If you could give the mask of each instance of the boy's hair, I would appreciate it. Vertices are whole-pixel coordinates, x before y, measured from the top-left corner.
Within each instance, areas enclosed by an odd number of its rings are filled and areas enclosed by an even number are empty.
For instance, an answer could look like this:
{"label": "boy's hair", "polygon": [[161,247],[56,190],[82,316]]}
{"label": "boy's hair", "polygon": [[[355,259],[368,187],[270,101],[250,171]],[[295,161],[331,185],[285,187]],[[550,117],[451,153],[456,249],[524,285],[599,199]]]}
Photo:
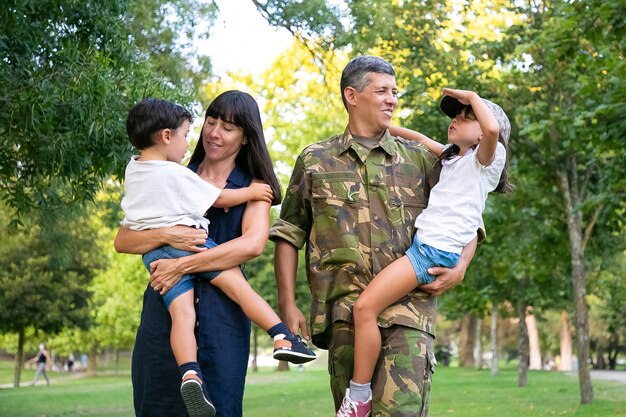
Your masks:
{"label": "boy's hair", "polygon": [[168,101],[156,98],[145,98],[136,104],[129,112],[126,123],[126,128],[130,143],[136,148],[141,150],[149,147],[155,144],[154,139],[155,134],[164,129],[170,129],[174,130],[180,127],[186,119],[192,122],[193,117],[190,112],[181,106]]}
{"label": "boy's hair", "polygon": [[347,110],[347,103],[345,98],[344,91],[347,87],[352,87],[360,93],[371,81],[368,76],[369,73],[374,73],[387,74],[395,77],[396,73],[392,65],[385,60],[379,57],[368,55],[362,55],[351,60],[346,66],[342,72],[340,83],[341,94],[344,105]]}

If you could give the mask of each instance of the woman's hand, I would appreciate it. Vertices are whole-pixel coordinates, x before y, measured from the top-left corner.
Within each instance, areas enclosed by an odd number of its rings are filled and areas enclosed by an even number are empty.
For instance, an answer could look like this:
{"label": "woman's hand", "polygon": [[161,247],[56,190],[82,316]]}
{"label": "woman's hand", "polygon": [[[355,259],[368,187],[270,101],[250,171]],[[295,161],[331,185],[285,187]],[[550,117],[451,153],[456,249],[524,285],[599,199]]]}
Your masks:
{"label": "woman's hand", "polygon": [[203,245],[208,237],[206,230],[187,226],[175,226],[168,228],[162,229],[163,239],[167,244],[177,249],[193,252],[201,252],[207,249],[206,247],[200,247],[197,245]]}
{"label": "woman's hand", "polygon": [[150,265],[151,276],[150,281],[150,286],[161,295],[165,294],[177,283],[178,283],[184,274],[180,269],[178,259],[162,259],[152,262]]}

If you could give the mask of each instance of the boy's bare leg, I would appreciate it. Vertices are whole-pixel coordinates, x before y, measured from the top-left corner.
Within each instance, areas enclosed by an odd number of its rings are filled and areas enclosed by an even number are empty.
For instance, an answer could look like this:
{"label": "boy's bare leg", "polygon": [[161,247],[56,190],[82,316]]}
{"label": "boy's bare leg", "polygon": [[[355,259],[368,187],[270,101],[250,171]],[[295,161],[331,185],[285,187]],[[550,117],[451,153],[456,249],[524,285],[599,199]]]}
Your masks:
{"label": "boy's bare leg", "polygon": [[197,346],[194,332],[195,320],[195,313],[193,301],[193,290],[190,290],[175,298],[171,303],[169,307],[169,312],[172,319],[172,324],[170,336],[171,347],[178,365],[181,365],[190,362],[197,362]]}
{"label": "boy's bare leg", "polygon": [[229,298],[239,304],[246,315],[250,320],[262,328],[267,331],[275,325],[281,322],[280,318],[264,299],[255,292],[246,280],[239,268],[232,268],[222,272],[210,282],[224,292]]}

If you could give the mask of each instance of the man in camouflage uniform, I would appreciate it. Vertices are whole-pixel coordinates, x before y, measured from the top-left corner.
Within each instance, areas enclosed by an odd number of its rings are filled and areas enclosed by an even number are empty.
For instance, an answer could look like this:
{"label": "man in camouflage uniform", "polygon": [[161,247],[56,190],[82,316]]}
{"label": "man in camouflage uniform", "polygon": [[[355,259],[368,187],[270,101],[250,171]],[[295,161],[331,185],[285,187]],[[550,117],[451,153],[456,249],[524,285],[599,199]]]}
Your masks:
{"label": "man in camouflage uniform", "polygon": [[[348,125],[344,133],[306,147],[297,159],[279,218],[270,231],[270,238],[276,242],[275,267],[280,311],[283,319],[293,332],[300,332],[308,339],[309,334],[305,318],[295,303],[295,279],[298,260],[297,251],[306,244],[307,273],[312,295],[311,323],[312,341],[318,347],[329,351],[328,367],[335,408],[339,408],[353,371],[354,335],[352,308],[359,295],[378,272],[403,255],[411,244],[415,219],[426,205],[430,186],[427,177],[436,158],[424,146],[391,135],[388,131],[397,102],[397,89],[393,67],[381,58],[362,56],[352,60],[343,71],[341,81],[342,97],[349,116]],[[373,416],[427,416],[431,378],[434,367],[433,341],[435,330],[436,295],[460,283],[475,249],[475,240],[465,248],[455,269],[433,268],[432,273],[439,276],[432,284],[424,285],[385,310],[379,317],[383,348],[372,381]]]}

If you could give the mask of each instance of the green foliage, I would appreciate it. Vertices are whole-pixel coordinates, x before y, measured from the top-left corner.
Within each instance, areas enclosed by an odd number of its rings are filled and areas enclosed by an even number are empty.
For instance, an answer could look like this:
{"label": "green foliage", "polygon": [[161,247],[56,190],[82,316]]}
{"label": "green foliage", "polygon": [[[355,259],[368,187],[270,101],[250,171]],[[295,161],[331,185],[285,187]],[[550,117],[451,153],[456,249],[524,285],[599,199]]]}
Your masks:
{"label": "green foliage", "polygon": [[[196,2],[146,0],[85,3],[77,0],[41,1],[12,0],[0,10],[0,101],[0,198],[9,204],[15,221],[33,208],[49,210],[91,199],[106,176],[112,173],[121,174],[131,151],[125,132],[125,119],[129,108],[142,97],[154,95],[189,104],[194,95],[191,91],[201,80],[192,72],[207,65],[193,67],[185,62],[186,52],[183,47],[189,45],[178,31],[188,34],[201,18],[211,19],[213,8]],[[197,19],[188,19],[197,14]]]}
{"label": "green foliage", "polygon": [[[67,210],[62,213],[42,213],[37,223],[26,230],[15,231],[3,226],[3,234],[5,238],[0,246],[0,254],[2,261],[0,268],[0,331],[20,332],[29,327],[47,332],[57,332],[64,326],[86,327],[88,323],[88,301],[90,294],[87,288],[96,270],[102,266],[97,250],[93,250],[97,241],[97,232],[89,221],[89,217],[82,217],[81,210]],[[2,223],[8,224],[5,209]]]}

